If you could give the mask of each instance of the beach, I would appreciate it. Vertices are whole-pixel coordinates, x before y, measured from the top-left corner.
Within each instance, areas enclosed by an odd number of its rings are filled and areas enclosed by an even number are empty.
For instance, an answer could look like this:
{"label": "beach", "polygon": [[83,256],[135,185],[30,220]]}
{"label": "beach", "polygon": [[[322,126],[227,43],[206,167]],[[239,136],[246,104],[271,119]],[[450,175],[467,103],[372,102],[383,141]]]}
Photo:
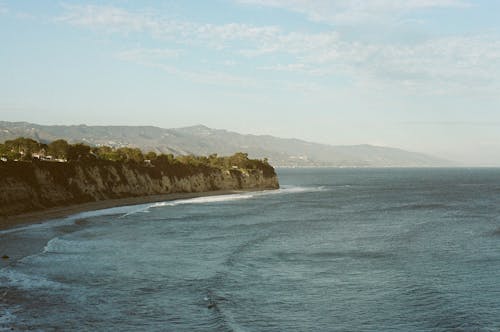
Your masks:
{"label": "beach", "polygon": [[66,206],[57,207],[16,215],[4,217],[0,217],[0,231],[2,230],[39,223],[49,220],[57,219],[83,212],[110,208],[124,206],[175,200],[202,197],[207,196],[224,195],[233,194],[255,190],[247,189],[249,190],[220,190],[204,192],[174,193],[136,197],[129,197],[125,198],[104,200]]}
{"label": "beach", "polygon": [[[54,235],[45,231],[35,235],[31,234],[28,237],[23,231],[16,231],[28,226],[37,225],[44,226],[43,224],[52,221],[56,221],[85,212],[129,206],[152,203],[204,197],[236,194],[241,193],[255,191],[247,188],[247,190],[221,190],[205,192],[176,193],[106,200],[53,208],[12,216],[6,218],[0,219],[0,257],[5,255],[9,258],[0,258],[0,264],[0,268],[14,263],[25,257],[41,252],[47,243]],[[85,217],[77,218],[70,224],[64,224],[56,228],[57,232],[68,233],[77,229],[84,227],[86,222]]]}

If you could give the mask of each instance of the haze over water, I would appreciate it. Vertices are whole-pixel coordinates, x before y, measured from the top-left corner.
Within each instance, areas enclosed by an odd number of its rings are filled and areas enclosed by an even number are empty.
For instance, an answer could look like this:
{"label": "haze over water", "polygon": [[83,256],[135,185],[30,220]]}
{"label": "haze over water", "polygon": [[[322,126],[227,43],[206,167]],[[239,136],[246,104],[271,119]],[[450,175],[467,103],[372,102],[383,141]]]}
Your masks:
{"label": "haze over water", "polygon": [[43,240],[42,250],[0,270],[0,329],[68,330],[275,331],[495,331],[500,329],[500,291],[497,284],[500,271],[500,169],[282,169],[279,173],[282,190],[151,204],[90,213],[70,219],[0,233],[0,242],[31,239],[35,243]]}

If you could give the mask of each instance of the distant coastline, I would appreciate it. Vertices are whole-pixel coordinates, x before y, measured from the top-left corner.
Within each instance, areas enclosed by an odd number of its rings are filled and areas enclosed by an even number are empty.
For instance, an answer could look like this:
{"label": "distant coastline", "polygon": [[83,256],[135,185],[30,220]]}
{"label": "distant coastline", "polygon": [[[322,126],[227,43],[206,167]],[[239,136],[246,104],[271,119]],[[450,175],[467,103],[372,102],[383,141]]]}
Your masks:
{"label": "distant coastline", "polygon": [[266,135],[246,135],[221,129],[215,129],[200,125],[181,128],[163,128],[151,126],[98,126],[76,125],[42,125],[24,122],[12,122],[0,121],[0,143],[21,136],[38,140],[45,143],[58,139],[64,139],[71,143],[82,143],[98,146],[106,145],[116,148],[125,148],[132,147],[139,148],[144,151],[153,150],[159,153],[178,155],[208,155],[214,153],[221,155],[230,155],[236,152],[244,151],[254,158],[267,158],[272,165],[299,166],[326,166],[330,167],[343,166],[367,166],[374,167],[397,166],[423,167],[432,166],[454,166],[455,162],[417,152],[403,150],[386,146],[378,146],[366,144],[350,145],[332,145],[305,141],[293,138],[283,138]]}

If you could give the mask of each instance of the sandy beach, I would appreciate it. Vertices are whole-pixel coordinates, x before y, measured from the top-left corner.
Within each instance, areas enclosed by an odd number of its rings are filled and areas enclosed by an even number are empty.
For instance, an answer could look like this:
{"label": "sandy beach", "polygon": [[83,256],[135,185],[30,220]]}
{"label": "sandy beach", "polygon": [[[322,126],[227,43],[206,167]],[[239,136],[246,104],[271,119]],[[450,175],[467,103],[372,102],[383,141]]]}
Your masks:
{"label": "sandy beach", "polygon": [[0,230],[3,230],[16,227],[39,223],[49,220],[61,218],[81,212],[97,210],[122,206],[142,204],[181,199],[185,199],[209,196],[233,194],[253,190],[221,190],[219,191],[184,193],[176,193],[138,197],[133,197],[118,199],[105,200],[86,203],[68,206],[57,207],[28,213],[0,218]]}
{"label": "sandy beach", "polygon": [[[67,225],[60,227],[52,233],[48,232],[43,232],[35,235],[31,234],[27,235],[22,232],[15,231],[16,228],[30,225],[39,224],[53,220],[59,219],[82,212],[91,211],[124,206],[192,198],[234,194],[256,190],[221,190],[219,191],[184,193],[177,193],[139,197],[134,197],[119,199],[106,200],[75,205],[53,208],[19,215],[11,216],[7,218],[0,219],[0,257],[5,255],[9,258],[0,258],[0,268],[13,264],[23,258],[37,253],[42,251],[48,240],[57,235],[57,232],[70,232],[85,226],[85,219],[78,220],[72,225]],[[14,231],[1,234],[1,231],[10,230]]]}

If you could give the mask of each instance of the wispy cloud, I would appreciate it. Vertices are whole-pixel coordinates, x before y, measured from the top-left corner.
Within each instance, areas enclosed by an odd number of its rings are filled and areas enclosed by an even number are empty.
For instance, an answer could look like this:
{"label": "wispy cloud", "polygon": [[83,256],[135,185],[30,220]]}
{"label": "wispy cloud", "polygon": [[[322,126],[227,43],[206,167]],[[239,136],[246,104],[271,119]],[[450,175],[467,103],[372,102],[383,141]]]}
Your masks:
{"label": "wispy cloud", "polygon": [[358,24],[389,22],[396,19],[400,15],[412,11],[424,9],[441,8],[465,8],[471,6],[471,3],[461,0],[408,0],[404,1],[398,0],[372,0],[368,1],[346,0],[235,0],[239,3],[258,6],[279,8],[305,15],[309,20],[337,24]]}
{"label": "wispy cloud", "polygon": [[211,24],[201,24],[193,22],[181,21],[158,16],[148,11],[138,12],[132,12],[119,8],[107,6],[83,5],[66,5],[64,7],[66,11],[62,16],[58,17],[58,21],[68,23],[77,26],[81,26],[96,29],[103,29],[110,32],[117,32],[126,33],[141,32],[148,33],[157,38],[172,39],[186,43],[195,42],[205,42],[213,46],[218,46],[222,47],[227,42],[237,40],[260,40],[264,41],[274,37],[281,30],[277,27],[269,26],[260,27],[245,24],[233,23],[219,25]]}
{"label": "wispy cloud", "polygon": [[[179,71],[169,60],[174,61],[181,53],[199,52],[200,47],[228,55],[233,59],[251,62],[252,58],[266,58],[266,65],[255,65],[255,69],[262,71],[286,72],[315,77],[333,77],[337,75],[349,76],[349,81],[361,87],[376,89],[397,88],[412,93],[446,94],[467,91],[471,92],[494,91],[499,87],[500,59],[500,39],[490,36],[460,36],[436,38],[412,44],[364,43],[343,38],[337,31],[309,32],[288,31],[276,26],[256,26],[238,23],[220,24],[203,24],[195,22],[174,20],[146,11],[131,12],[120,8],[105,6],[64,5],[65,12],[57,20],[73,25],[120,34],[142,33],[177,46],[178,49],[135,49],[119,53],[118,58],[150,66],[158,66],[169,72],[200,82],[213,82],[217,80],[228,83],[248,84],[248,78],[239,78],[234,74],[213,72],[197,73]],[[330,6],[340,6],[347,12],[388,12],[440,7],[459,7],[469,5],[463,1],[453,0],[420,0],[402,1],[376,0],[363,2],[355,1],[316,1],[294,0],[289,1],[273,0],[241,0],[248,3],[277,6],[294,6],[302,8],[312,8],[320,12],[332,12]],[[328,6],[329,10],[321,11],[322,6]]]}

